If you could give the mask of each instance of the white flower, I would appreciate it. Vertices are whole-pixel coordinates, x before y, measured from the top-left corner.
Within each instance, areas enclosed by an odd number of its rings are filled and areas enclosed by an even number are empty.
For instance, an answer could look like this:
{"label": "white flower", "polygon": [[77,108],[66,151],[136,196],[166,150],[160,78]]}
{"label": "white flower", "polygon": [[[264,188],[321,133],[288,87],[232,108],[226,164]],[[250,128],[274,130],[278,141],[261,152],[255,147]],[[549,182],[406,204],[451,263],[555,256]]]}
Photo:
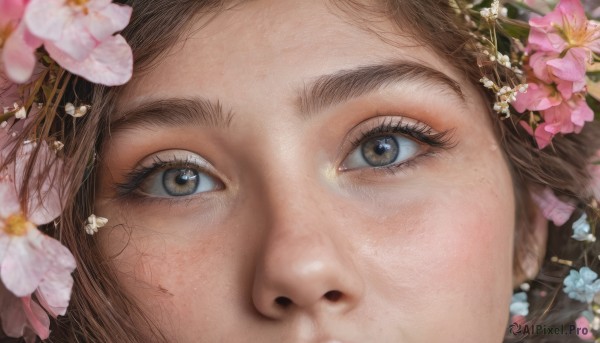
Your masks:
{"label": "white flower", "polygon": [[71,103],[70,102],[65,105],[65,112],[70,115],[76,118],[82,117],[82,116],[86,114],[88,110],[88,106],[84,105],[77,107],[76,107]]}
{"label": "white flower", "polygon": [[73,116],[74,116],[75,112],[75,107],[72,103],[68,102],[65,106],[65,112],[70,115]]}
{"label": "white flower", "polygon": [[15,117],[18,119],[25,119],[27,115],[27,113],[24,107],[20,107],[15,114]]}
{"label": "white flower", "polygon": [[500,4],[499,5],[499,0],[494,0],[492,3],[490,8],[484,8],[480,11],[480,15],[485,19],[489,21],[495,20],[498,17]]}
{"label": "white flower", "polygon": [[497,56],[498,63],[508,68],[511,68],[511,64],[510,59],[508,55],[504,55],[500,53],[498,53]]}
{"label": "white flower", "polygon": [[517,86],[518,92],[521,93],[526,93],[528,88],[528,84],[521,84]]}
{"label": "white flower", "polygon": [[100,228],[106,225],[108,221],[108,219],[103,217],[98,217],[93,214],[89,216],[87,220],[87,224],[85,225],[85,229],[87,234],[92,235],[98,232],[98,228]]}
{"label": "white flower", "polygon": [[493,109],[497,112],[507,114],[509,113],[509,106],[507,102],[505,101],[495,102]]}
{"label": "white flower", "polygon": [[494,82],[487,78],[488,77],[484,77],[480,79],[480,81],[484,86],[485,87],[490,89],[494,87]]}

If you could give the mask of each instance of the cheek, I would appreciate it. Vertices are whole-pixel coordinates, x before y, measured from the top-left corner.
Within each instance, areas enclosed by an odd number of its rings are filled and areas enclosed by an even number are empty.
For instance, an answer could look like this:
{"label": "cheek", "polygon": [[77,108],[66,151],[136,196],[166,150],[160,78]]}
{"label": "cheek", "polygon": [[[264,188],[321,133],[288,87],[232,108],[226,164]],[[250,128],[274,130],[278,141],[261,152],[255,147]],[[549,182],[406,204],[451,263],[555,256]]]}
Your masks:
{"label": "cheek", "polygon": [[[459,176],[448,175],[448,179],[456,182],[443,181],[436,184],[429,183],[415,186],[413,190],[405,189],[401,192],[389,192],[382,202],[396,204],[396,209],[386,208],[392,215],[376,217],[385,219],[376,221],[377,230],[368,230],[369,238],[363,237],[363,241],[370,242],[361,247],[366,262],[367,278],[375,293],[381,295],[380,304],[392,303],[403,304],[409,310],[395,313],[397,320],[424,329],[434,327],[446,332],[449,337],[464,337],[464,332],[456,331],[467,323],[499,333],[504,329],[508,315],[508,308],[511,290],[514,219],[514,203],[511,183],[507,172],[492,176],[496,183],[484,178],[463,182]],[[424,331],[414,331],[416,340]],[[463,175],[463,180],[473,180],[469,175]],[[379,211],[373,208],[367,211]]]}

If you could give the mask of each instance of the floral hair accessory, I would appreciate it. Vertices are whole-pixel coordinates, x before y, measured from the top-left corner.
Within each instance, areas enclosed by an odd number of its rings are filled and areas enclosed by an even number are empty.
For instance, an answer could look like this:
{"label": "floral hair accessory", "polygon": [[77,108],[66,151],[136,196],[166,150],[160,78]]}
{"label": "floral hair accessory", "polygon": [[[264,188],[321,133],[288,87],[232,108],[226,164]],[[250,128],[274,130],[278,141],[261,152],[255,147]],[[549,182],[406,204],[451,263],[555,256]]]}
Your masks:
{"label": "floral hair accessory", "polygon": [[[61,191],[67,183],[61,174],[63,165],[68,162],[58,153],[64,145],[56,137],[51,139],[46,136],[50,123],[57,117],[68,84],[75,77],[81,77],[93,83],[113,86],[125,84],[132,76],[133,58],[131,49],[123,37],[117,33],[128,24],[132,11],[131,7],[115,4],[108,0],[0,0],[0,319],[3,332],[10,337],[24,337],[27,342],[36,342],[36,337],[47,339],[50,333],[50,321],[48,315],[55,317],[65,314],[69,303],[73,282],[71,274],[77,266],[74,257],[60,242],[41,231],[38,226],[52,222],[62,213]],[[89,111],[89,105],[68,103],[63,107],[65,115],[79,118]],[[92,233],[105,224],[107,219],[91,215],[93,220],[85,225],[86,231]],[[14,140],[27,124],[35,126],[34,134],[25,141]],[[29,203],[21,204],[22,193],[28,194]],[[8,163],[9,154],[16,156],[14,162]],[[34,166],[28,166],[34,153]],[[34,171],[28,175],[26,168]]]}
{"label": "floral hair accessory", "polygon": [[[481,75],[480,83],[495,97],[494,110],[504,119],[511,119],[523,128],[540,150],[554,149],[555,137],[580,133],[586,124],[594,120],[594,113],[600,113],[600,62],[600,8],[600,4],[594,1],[565,0],[555,1],[546,0],[468,1],[451,0],[460,15],[466,20],[480,52],[478,59]],[[600,213],[598,206],[600,194],[600,150],[596,160],[591,161],[588,170],[592,178],[587,206],[582,214],[577,204],[560,199],[549,187],[543,186],[534,187],[531,192],[532,199],[546,219],[560,227],[568,223],[575,212],[580,214],[572,223],[572,239],[579,241],[585,255],[596,241],[595,230]],[[590,328],[600,334],[600,281],[597,274],[587,266],[593,262],[585,259],[583,268],[571,269],[563,284],[563,291],[572,299],[588,304],[588,308],[578,320],[577,325],[589,324],[586,331]],[[520,292],[515,294],[509,310],[513,316],[527,316],[527,293]],[[550,261],[573,268],[573,261],[553,256]]]}

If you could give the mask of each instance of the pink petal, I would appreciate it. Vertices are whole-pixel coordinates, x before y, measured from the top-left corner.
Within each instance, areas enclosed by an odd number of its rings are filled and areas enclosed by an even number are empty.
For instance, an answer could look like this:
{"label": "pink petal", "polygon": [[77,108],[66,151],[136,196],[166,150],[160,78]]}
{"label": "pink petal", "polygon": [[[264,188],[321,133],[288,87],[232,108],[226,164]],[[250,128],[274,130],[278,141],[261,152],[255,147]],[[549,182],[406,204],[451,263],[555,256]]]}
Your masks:
{"label": "pink petal", "polygon": [[91,34],[98,41],[103,41],[113,35],[115,32],[123,30],[129,22],[132,11],[132,7],[114,4],[110,4],[99,11],[92,11],[88,16],[86,23],[87,28]]}
{"label": "pink petal", "polygon": [[519,94],[515,102],[511,103],[518,112],[522,113],[528,110],[535,111],[541,111],[560,104],[562,100],[558,94],[555,94],[554,90],[549,85],[534,83],[530,83],[526,93]]}
{"label": "pink petal", "polygon": [[36,36],[44,40],[48,40],[55,41],[61,39],[64,30],[70,23],[74,14],[72,10],[65,0],[31,0],[26,9],[24,20],[29,30]]}
{"label": "pink petal", "polygon": [[[66,181],[61,173],[62,169],[62,161],[56,158],[56,154],[50,150],[46,143],[41,143],[42,145],[39,150],[34,167],[33,172],[28,182],[30,196],[27,211],[28,220],[37,225],[45,224],[52,221],[59,216],[62,211],[63,205],[63,197],[61,197],[60,190],[66,185]],[[34,144],[25,144],[18,153],[15,170],[17,187],[23,184],[24,169],[34,148]],[[40,180],[41,176],[45,179]],[[46,168],[50,165],[50,169]]]}
{"label": "pink petal", "polygon": [[34,52],[35,48],[30,47],[25,40],[25,27],[21,24],[8,38],[2,50],[2,60],[4,64],[6,74],[13,82],[20,83],[24,83],[28,81],[32,74],[35,66],[36,60]]}
{"label": "pink petal", "polygon": [[583,97],[575,97],[573,101],[570,102],[572,107],[571,117],[571,121],[576,125],[582,128],[585,122],[590,122],[594,120],[594,113],[587,103]]}
{"label": "pink petal", "polygon": [[18,236],[12,238],[0,267],[0,277],[6,288],[16,295],[20,297],[26,296],[33,293],[36,289],[49,268],[51,262],[43,249],[42,242],[44,238],[42,233],[35,228],[30,228],[26,236]]}
{"label": "pink petal", "polygon": [[23,304],[23,308],[30,325],[34,332],[42,339],[47,339],[50,333],[49,326],[50,322],[48,316],[40,306],[35,303],[31,301],[31,296],[21,298]]}
{"label": "pink petal", "polygon": [[550,60],[546,63],[553,75],[559,79],[573,82],[585,80],[586,70],[586,62],[590,59],[590,55],[584,48],[570,48],[563,58],[558,58]]}
{"label": "pink petal", "polygon": [[575,126],[571,120],[572,112],[572,108],[568,104],[563,102],[559,105],[548,109],[541,112],[547,126],[543,129],[548,132],[554,134],[562,133],[565,134],[574,132]]}
{"label": "pink petal", "polygon": [[557,53],[537,52],[530,56],[529,64],[532,68],[535,76],[539,79],[549,84],[552,83],[551,75],[550,75],[547,62],[556,58],[560,55]]}
{"label": "pink petal", "polygon": [[82,20],[74,20],[68,27],[63,30],[61,39],[56,41],[46,42],[45,46],[48,47],[49,45],[56,49],[60,50],[75,60],[80,61],[86,59],[97,46],[99,43],[88,31],[85,26],[85,22]]}
{"label": "pink petal", "polygon": [[121,85],[127,82],[131,78],[133,69],[133,57],[131,49],[125,40],[120,34],[116,36],[112,36],[95,48],[88,58],[82,61],[75,60],[66,54],[51,46],[46,46],[51,57],[67,70],[84,78],[91,82],[111,86]]}
{"label": "pink petal", "polygon": [[4,26],[7,22],[21,19],[23,15],[25,6],[25,2],[22,0],[2,0],[0,3],[0,26]]}
{"label": "pink petal", "polygon": [[575,209],[573,205],[560,200],[556,197],[551,189],[546,187],[541,191],[535,191],[531,193],[532,199],[537,205],[546,219],[553,221],[555,225],[560,226],[566,223]]}
{"label": "pink petal", "polygon": [[549,145],[554,135],[546,130],[545,128],[547,125],[546,123],[542,123],[536,128],[534,136],[538,145],[539,149],[542,149]]}
{"label": "pink petal", "polygon": [[25,336],[31,339],[30,330],[32,330],[43,339],[48,338],[50,321],[47,315],[39,305],[31,301],[30,296],[22,298],[18,298],[4,288],[0,282],[0,321],[2,324],[2,329],[7,336],[16,338]]}
{"label": "pink petal", "polygon": [[587,21],[585,10],[582,5],[580,0],[560,0],[556,7],[555,7],[554,11],[559,11],[563,16],[567,16],[571,19],[574,19]]}
{"label": "pink petal", "polygon": [[11,182],[7,180],[0,182],[0,204],[3,204],[0,207],[0,219],[6,218],[13,214],[18,213],[21,211],[19,202],[17,197],[17,193],[15,185]]}
{"label": "pink petal", "polygon": [[59,242],[49,237],[44,242],[44,247],[53,262],[50,268],[44,277],[36,293],[43,307],[54,317],[65,314],[69,303],[73,282],[71,274],[76,267],[76,262],[70,251]]}

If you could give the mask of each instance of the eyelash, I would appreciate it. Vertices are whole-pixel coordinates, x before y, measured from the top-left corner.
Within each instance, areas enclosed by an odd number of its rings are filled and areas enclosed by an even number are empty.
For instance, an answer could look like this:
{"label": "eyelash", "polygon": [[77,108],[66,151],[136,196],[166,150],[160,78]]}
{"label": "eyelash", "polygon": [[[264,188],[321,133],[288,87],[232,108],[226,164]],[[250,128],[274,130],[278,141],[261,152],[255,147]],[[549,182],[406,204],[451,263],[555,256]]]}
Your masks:
{"label": "eyelash", "polygon": [[413,162],[419,158],[433,155],[438,150],[447,150],[455,146],[452,137],[453,130],[448,130],[438,133],[431,133],[432,128],[422,122],[418,122],[407,123],[401,119],[395,122],[390,118],[386,118],[383,122],[368,130],[361,132],[358,138],[351,141],[351,151],[357,148],[363,143],[369,139],[379,137],[386,134],[400,134],[413,139],[420,143],[424,144],[435,150],[426,152],[407,161],[380,167],[372,167],[367,169],[377,171],[382,171],[394,174],[413,165]]}
{"label": "eyelash", "polygon": [[214,175],[201,166],[187,159],[182,159],[174,156],[172,160],[166,161],[157,156],[154,156],[152,165],[147,167],[143,166],[136,167],[136,168],[125,175],[125,182],[116,184],[116,191],[118,196],[121,197],[138,196],[146,198],[147,197],[136,192],[140,186],[146,179],[150,175],[162,169],[175,168],[196,168],[203,172],[212,176]]}

